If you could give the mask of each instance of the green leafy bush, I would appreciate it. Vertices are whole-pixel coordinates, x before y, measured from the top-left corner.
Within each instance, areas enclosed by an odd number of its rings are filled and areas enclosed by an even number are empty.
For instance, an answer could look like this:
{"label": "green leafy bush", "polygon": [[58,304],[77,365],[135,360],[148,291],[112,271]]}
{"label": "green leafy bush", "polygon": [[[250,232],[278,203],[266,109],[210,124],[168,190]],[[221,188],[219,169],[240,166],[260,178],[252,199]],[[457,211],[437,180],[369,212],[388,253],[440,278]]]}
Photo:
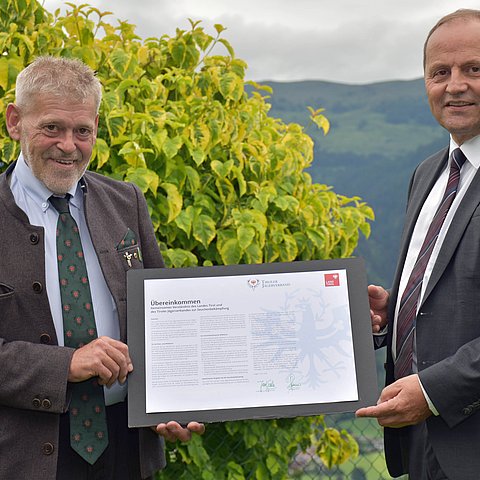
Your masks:
{"label": "green leafy bush", "polygon": [[[176,35],[142,40],[135,33],[135,26],[124,21],[115,26],[105,20],[109,13],[84,5],[68,4],[67,13],[49,13],[36,0],[3,0],[0,5],[0,146],[3,168],[17,158],[20,146],[10,140],[4,126],[4,112],[8,103],[14,101],[14,86],[17,73],[37,55],[54,55],[80,58],[96,71],[104,87],[98,138],[90,168],[120,180],[135,182],[145,194],[160,247],[169,267],[337,258],[350,256],[357,244],[359,232],[369,235],[373,211],[357,197],[349,198],[335,194],[328,186],[313,183],[306,169],[313,160],[313,142],[301,126],[270,117],[268,98],[261,94],[266,88],[245,80],[246,63],[235,56],[232,46],[222,36],[224,29],[221,25],[214,25],[215,35],[208,34],[198,22],[190,21],[190,30],[177,30]],[[325,428],[322,417],[235,422],[209,426],[207,434],[185,445],[175,445],[169,452],[169,467],[160,478],[231,479],[287,479],[288,468],[297,450],[311,448],[330,466],[358,453],[356,444],[348,433]],[[310,109],[311,120],[326,132],[330,126],[320,110]],[[213,46],[222,46],[225,55],[211,55]],[[249,82],[252,94],[245,91]]]}

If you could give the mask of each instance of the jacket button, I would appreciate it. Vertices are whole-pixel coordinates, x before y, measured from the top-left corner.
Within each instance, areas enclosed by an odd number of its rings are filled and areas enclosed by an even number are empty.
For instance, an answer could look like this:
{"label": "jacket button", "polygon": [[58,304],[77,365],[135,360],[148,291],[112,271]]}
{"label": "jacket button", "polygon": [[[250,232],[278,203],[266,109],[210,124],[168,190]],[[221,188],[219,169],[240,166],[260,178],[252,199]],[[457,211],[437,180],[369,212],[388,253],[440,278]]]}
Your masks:
{"label": "jacket button", "polygon": [[52,405],[51,401],[47,398],[42,401],[42,407],[45,409],[50,409]]}
{"label": "jacket button", "polygon": [[39,235],[36,233],[31,233],[30,236],[30,242],[33,244],[37,244],[39,241]]}
{"label": "jacket button", "polygon": [[43,290],[43,285],[39,282],[34,282],[32,285],[33,291],[38,294],[42,292]]}
{"label": "jacket button", "polygon": [[44,455],[51,455],[54,451],[54,445],[48,442],[44,444],[43,445],[42,450]]}
{"label": "jacket button", "polygon": [[50,334],[44,333],[40,336],[40,342],[43,344],[49,344],[51,340]]}
{"label": "jacket button", "polygon": [[35,397],[32,402],[33,407],[36,408],[40,408],[41,404],[41,400],[37,397]]}

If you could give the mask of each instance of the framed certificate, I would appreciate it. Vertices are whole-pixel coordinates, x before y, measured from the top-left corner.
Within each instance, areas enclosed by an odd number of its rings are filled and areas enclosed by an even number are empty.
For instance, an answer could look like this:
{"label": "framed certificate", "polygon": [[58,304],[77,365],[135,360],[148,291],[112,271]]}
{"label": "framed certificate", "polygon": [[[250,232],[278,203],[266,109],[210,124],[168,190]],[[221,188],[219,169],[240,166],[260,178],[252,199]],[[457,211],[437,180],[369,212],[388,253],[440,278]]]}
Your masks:
{"label": "framed certificate", "polygon": [[378,393],[365,270],[362,259],[346,259],[266,264],[164,269],[129,270],[128,275],[128,342],[134,369],[128,380],[129,426],[145,426],[175,420],[181,423],[301,416],[351,411],[376,402]]}

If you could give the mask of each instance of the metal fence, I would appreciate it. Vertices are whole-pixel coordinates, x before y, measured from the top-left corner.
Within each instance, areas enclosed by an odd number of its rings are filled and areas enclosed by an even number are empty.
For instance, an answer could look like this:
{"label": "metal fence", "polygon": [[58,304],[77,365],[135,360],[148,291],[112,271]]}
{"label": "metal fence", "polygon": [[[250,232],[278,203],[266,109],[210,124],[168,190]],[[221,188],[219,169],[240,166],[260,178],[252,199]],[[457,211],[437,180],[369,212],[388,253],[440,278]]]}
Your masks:
{"label": "metal fence", "polygon": [[338,429],[345,428],[354,436],[359,445],[359,453],[358,457],[348,460],[343,464],[330,469],[326,468],[318,457],[312,456],[307,458],[301,475],[293,476],[290,478],[303,480],[322,479],[327,479],[338,480],[342,479],[357,480],[388,480],[392,478],[387,472],[383,450],[383,433],[376,421],[367,419],[354,419],[353,414],[345,414],[343,415],[327,416],[326,419],[327,424]]}
{"label": "metal fence", "polygon": [[[338,430],[345,429],[355,438],[359,446],[359,455],[355,458],[350,459],[341,465],[328,469],[317,455],[314,448],[305,452],[300,452],[292,459],[288,473],[288,480],[327,480],[392,480],[387,471],[383,450],[383,430],[374,419],[358,419],[352,414],[325,415],[325,421],[328,427],[333,427]],[[241,465],[246,463],[247,458],[240,458],[238,453],[233,447],[229,455],[221,459],[227,464],[231,460]],[[224,438],[215,438],[213,444],[218,446],[217,454],[214,448],[209,451],[210,456],[219,455]],[[379,390],[383,382],[383,369],[378,368]],[[383,365],[382,352],[377,352],[377,365]],[[245,472],[246,479],[251,480],[255,479],[254,472]],[[163,480],[171,475],[159,474],[156,480]],[[190,475],[189,480],[201,480]]]}
{"label": "metal fence", "polygon": [[[305,452],[300,452],[292,459],[288,473],[288,479],[297,480],[329,479],[334,480],[388,480],[392,478],[387,471],[383,451],[383,434],[376,421],[368,419],[355,419],[353,414],[343,414],[341,415],[330,415],[325,417],[327,425],[339,429],[345,428],[354,436],[359,446],[359,453],[358,457],[350,459],[340,466],[336,466],[331,469],[326,468],[322,461],[316,454],[314,448]],[[241,465],[246,463],[247,458],[239,458],[239,453],[233,447],[230,454],[222,459],[226,464],[232,460]],[[255,478],[254,472],[244,472],[247,480]],[[158,475],[157,479],[172,478],[166,471],[165,474]],[[223,439],[219,438],[213,443],[218,445],[220,450]],[[194,478],[193,475],[188,475],[188,480],[202,480],[199,478]],[[210,449],[209,454],[215,456],[216,452]]]}

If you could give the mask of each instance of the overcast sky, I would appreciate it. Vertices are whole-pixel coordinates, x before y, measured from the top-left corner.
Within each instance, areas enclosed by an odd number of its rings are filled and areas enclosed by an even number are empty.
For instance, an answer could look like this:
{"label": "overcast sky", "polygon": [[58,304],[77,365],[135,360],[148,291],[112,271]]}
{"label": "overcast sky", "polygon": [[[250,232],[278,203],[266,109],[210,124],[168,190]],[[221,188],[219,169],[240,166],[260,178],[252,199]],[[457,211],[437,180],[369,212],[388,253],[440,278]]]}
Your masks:
{"label": "overcast sky", "polygon": [[[228,29],[222,35],[233,45],[236,55],[248,63],[247,78],[258,81],[324,80],[352,84],[362,84],[388,80],[409,79],[422,77],[422,46],[427,33],[440,17],[459,8],[480,8],[477,0],[356,0],[95,0],[84,1],[104,11],[112,11],[109,22],[116,25],[116,19],[126,20],[137,25],[137,34],[143,38],[174,33],[176,28],[188,29],[188,18],[200,20],[207,33],[215,34],[213,25],[218,22]],[[45,7],[52,12],[65,2],[54,0],[44,0]]]}

